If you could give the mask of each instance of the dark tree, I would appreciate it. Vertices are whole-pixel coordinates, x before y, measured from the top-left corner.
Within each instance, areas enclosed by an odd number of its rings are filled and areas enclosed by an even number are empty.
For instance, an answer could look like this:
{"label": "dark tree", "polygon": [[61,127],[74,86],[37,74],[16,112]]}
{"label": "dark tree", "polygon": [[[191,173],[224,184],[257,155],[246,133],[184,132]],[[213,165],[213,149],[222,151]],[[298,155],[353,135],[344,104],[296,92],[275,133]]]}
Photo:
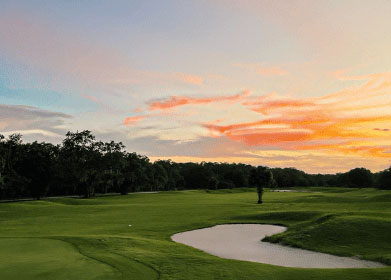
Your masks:
{"label": "dark tree", "polygon": [[215,177],[211,177],[208,182],[208,189],[212,190],[216,190],[218,188],[219,182],[217,178]]}
{"label": "dark tree", "polygon": [[378,185],[380,189],[391,190],[391,167],[383,171],[379,174]]}
{"label": "dark tree", "polygon": [[143,158],[135,153],[129,153],[124,156],[124,165],[122,171],[123,175],[123,179],[120,183],[118,187],[118,191],[123,195],[129,194],[127,193],[137,191],[137,185],[142,183],[138,181],[140,181],[143,175],[144,164],[147,164],[147,162],[144,163]]}
{"label": "dark tree", "polygon": [[165,170],[168,176],[166,185],[164,187],[165,190],[176,189],[174,190],[183,188],[183,183],[184,179],[180,172],[179,165],[171,160],[159,160],[154,163],[161,165]]}
{"label": "dark tree", "polygon": [[12,134],[5,140],[4,136],[0,137],[0,150],[1,154],[0,156],[2,173],[1,178],[2,183],[0,185],[0,197],[9,197],[16,198],[25,196],[30,194],[27,187],[28,180],[21,171],[21,166],[23,163],[22,154],[23,156],[23,147],[22,138],[21,134]]}
{"label": "dark tree", "polygon": [[257,187],[258,199],[258,204],[262,204],[263,203],[262,198],[264,188],[269,187],[270,187],[273,181],[273,175],[270,169],[266,167],[260,166],[257,167],[252,169],[250,175],[250,180],[251,184],[256,186]]}
{"label": "dark tree", "polygon": [[347,181],[349,187],[354,188],[372,187],[373,183],[373,180],[371,171],[367,169],[363,168],[355,168],[346,173],[346,177]]}
{"label": "dark tree", "polygon": [[55,150],[53,145],[48,143],[43,143],[33,142],[32,144],[28,144],[24,146],[22,157],[22,160],[20,164],[20,172],[25,176],[28,181],[28,187],[30,191],[31,196],[37,199],[39,199],[47,194],[49,190],[49,185],[52,181],[54,171],[53,166],[53,159],[55,155],[54,152]]}
{"label": "dark tree", "polygon": [[[124,151],[125,146],[121,142],[117,143],[113,141],[105,143],[100,142],[99,144],[101,152],[103,155],[103,159],[102,157],[104,167],[101,184],[100,193],[106,193],[110,189],[118,190],[122,184],[125,179],[124,172],[126,161],[124,157]],[[124,194],[128,193],[121,190],[120,193]]]}
{"label": "dark tree", "polygon": [[163,166],[158,162],[154,162],[151,169],[152,171],[151,173],[154,191],[155,190],[157,191],[164,190],[166,185],[168,181],[168,176],[167,172]]}
{"label": "dark tree", "polygon": [[73,191],[87,198],[94,195],[96,186],[101,178],[102,174],[102,163],[100,151],[101,145],[95,142],[95,138],[90,131],[86,130],[85,131],[73,133],[72,132],[68,132],[63,142],[63,146],[61,152],[62,162],[66,171],[69,173],[70,184],[73,189]]}
{"label": "dark tree", "polygon": [[6,163],[6,150],[4,140],[5,139],[4,135],[0,134],[0,199],[2,196],[3,190],[5,185],[4,178],[5,174],[4,174]]}
{"label": "dark tree", "polygon": [[183,177],[184,177],[186,188],[191,189],[203,189],[207,188],[209,179],[213,176],[213,172],[209,169],[205,163],[198,164],[196,163],[185,163],[181,165],[181,169]]}

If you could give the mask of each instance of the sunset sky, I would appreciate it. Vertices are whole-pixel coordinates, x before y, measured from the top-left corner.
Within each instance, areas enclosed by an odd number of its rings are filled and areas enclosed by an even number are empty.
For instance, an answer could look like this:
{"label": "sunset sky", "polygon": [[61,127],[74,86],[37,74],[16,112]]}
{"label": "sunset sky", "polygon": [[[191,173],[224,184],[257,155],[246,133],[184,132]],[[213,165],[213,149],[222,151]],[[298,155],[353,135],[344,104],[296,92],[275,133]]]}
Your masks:
{"label": "sunset sky", "polygon": [[0,133],[6,135],[20,131],[26,142],[37,140],[59,143],[67,131],[90,129],[98,139],[122,141],[130,152],[135,152],[157,159],[171,159],[178,162],[195,161],[239,162],[274,167],[294,167],[312,173],[332,173],[346,171],[355,167],[364,167],[376,172],[391,166],[391,1],[329,0],[319,1],[205,0],[75,1],[32,1],[0,0]]}

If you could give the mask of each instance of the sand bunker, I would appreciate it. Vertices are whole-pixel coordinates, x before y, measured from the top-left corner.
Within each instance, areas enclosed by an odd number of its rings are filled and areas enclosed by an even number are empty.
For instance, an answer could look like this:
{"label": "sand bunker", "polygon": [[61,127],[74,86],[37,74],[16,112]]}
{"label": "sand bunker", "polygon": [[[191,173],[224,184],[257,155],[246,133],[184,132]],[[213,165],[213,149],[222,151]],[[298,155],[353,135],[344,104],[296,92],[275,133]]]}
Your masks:
{"label": "sand bunker", "polygon": [[227,225],[218,225],[213,227],[201,229],[175,234],[171,237],[173,241],[194,247],[216,256],[224,258],[249,261],[288,267],[315,268],[357,268],[380,267],[384,266],[383,264],[346,257],[342,257],[279,245],[260,241],[265,237],[285,231],[286,227],[271,225],[247,224],[231,224]]}

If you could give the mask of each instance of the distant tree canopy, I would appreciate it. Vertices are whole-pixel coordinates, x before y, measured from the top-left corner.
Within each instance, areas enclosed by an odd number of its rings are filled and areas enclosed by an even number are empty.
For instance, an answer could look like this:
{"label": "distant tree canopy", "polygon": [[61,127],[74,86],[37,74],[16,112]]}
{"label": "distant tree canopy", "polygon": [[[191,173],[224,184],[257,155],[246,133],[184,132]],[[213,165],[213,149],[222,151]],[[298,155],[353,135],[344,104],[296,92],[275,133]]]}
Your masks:
{"label": "distant tree canopy", "polygon": [[348,186],[353,188],[368,187],[372,187],[373,183],[373,180],[371,171],[364,168],[356,168],[347,172],[347,174]]}
{"label": "distant tree canopy", "polygon": [[159,160],[151,163],[148,157],[125,151],[125,146],[120,142],[104,142],[96,140],[89,130],[78,132],[68,132],[60,145],[55,145],[48,143],[23,143],[21,134],[13,134],[6,138],[0,134],[0,199],[10,199],[28,197],[40,198],[46,196],[79,195],[87,198],[93,196],[97,193],[117,193],[126,194],[130,192],[193,189],[219,189],[249,187],[257,187],[258,194],[262,195],[263,188],[268,187],[284,188],[314,186],[354,187],[369,187],[374,186],[384,189],[391,189],[391,168],[373,175],[369,170],[362,168],[353,169],[348,172],[334,175],[311,174],[292,168],[278,168],[256,167],[244,164],[234,164],[210,162],[192,163],[176,163],[170,160]]}
{"label": "distant tree canopy", "polygon": [[391,190],[391,166],[390,168],[383,171],[379,173],[378,180],[378,186],[380,189]]}

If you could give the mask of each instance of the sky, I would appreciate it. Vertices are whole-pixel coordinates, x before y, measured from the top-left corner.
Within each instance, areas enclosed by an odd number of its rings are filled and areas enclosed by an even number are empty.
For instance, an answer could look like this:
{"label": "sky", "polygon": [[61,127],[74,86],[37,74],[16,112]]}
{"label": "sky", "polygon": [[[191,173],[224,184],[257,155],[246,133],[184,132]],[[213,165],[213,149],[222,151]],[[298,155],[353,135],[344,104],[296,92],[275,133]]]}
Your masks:
{"label": "sky", "polygon": [[391,166],[391,0],[362,1],[352,0],[297,1],[261,0],[183,0],[69,1],[0,0],[0,134],[21,133],[25,142],[38,141],[60,143],[67,131],[91,130],[97,139],[122,141],[129,151],[148,156],[151,160],[170,159],[179,162],[194,161],[232,162],[275,167],[294,167],[310,173],[330,173],[343,172],[356,167],[364,167],[376,172]]}

